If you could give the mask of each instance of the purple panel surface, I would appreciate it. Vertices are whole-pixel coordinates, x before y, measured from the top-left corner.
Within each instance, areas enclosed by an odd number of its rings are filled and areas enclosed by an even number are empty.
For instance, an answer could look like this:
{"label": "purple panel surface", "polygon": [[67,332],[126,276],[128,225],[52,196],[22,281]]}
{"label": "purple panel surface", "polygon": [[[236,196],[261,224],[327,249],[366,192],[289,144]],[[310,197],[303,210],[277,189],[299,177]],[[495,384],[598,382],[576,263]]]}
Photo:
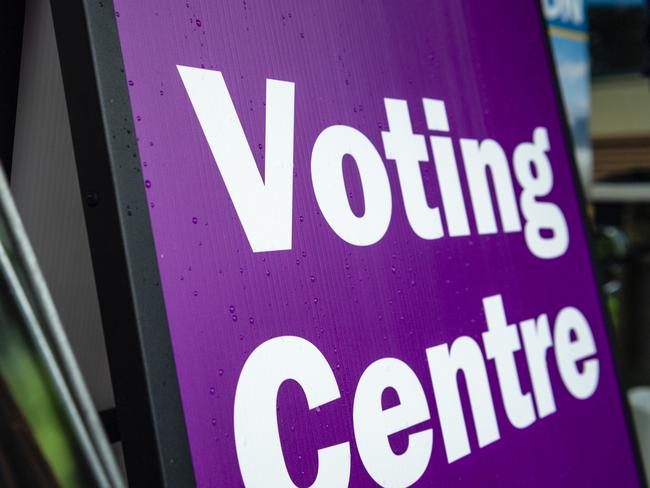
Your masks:
{"label": "purple panel surface", "polygon": [[[225,1],[115,0],[115,7],[191,453],[198,486],[242,486],[247,475],[241,463],[247,449],[272,442],[261,436],[246,438],[234,428],[235,397],[245,363],[258,348],[283,335],[306,339],[323,355],[341,396],[310,410],[302,383],[288,376],[277,392],[277,408],[264,394],[267,378],[260,376],[259,410],[276,410],[281,453],[289,478],[298,486],[310,486],[318,476],[348,472],[344,462],[318,463],[318,451],[337,444],[349,457],[349,486],[434,486],[639,486],[597,292],[536,0],[480,1],[332,0]],[[294,109],[290,249],[255,252],[221,170],[209,145],[210,129],[204,128],[178,65],[222,76],[261,175],[269,157],[266,139],[267,79],[294,83]],[[375,149],[389,184],[390,216],[385,233],[375,229],[364,245],[342,238],[330,223],[338,218],[316,192],[312,174],[314,144],[329,126],[354,127]],[[397,358],[416,374],[420,387],[387,388],[376,401],[379,420],[421,387],[428,416],[389,436],[390,452],[361,452],[358,436],[378,435],[381,419],[367,432],[353,421],[356,387],[367,368],[381,358]],[[434,347],[452,343],[461,336],[481,349],[492,398],[480,398],[484,414],[494,407],[497,435],[489,435],[489,420],[474,422],[464,375],[457,376],[470,451],[452,451],[459,434],[442,434],[453,422],[440,416],[447,389],[433,394],[440,364],[429,365]],[[418,166],[429,210],[439,208],[443,235],[438,238],[420,238],[410,220],[430,224],[432,212],[409,218],[395,159],[388,157],[381,131],[389,131],[385,98],[405,101],[415,135],[422,135],[427,155]],[[531,249],[535,219],[556,218],[559,213],[535,207],[527,215],[522,178],[516,177],[514,150],[531,141],[537,127],[546,129],[552,173],[551,190],[536,197],[558,209],[568,231],[568,247],[543,258]],[[495,174],[487,188],[514,188],[517,212],[506,217],[492,192],[496,232],[477,224],[482,206],[474,207],[466,167],[472,140],[495,140],[507,158],[511,182]],[[520,389],[504,400],[503,383],[483,335],[488,329],[483,299],[499,295],[518,347],[513,353]],[[451,204],[445,207],[430,135],[452,140],[469,230],[451,237]],[[523,322],[547,314],[553,344],[542,353],[552,392],[534,392],[528,361],[533,353],[524,347]],[[375,209],[368,193],[383,181],[364,177],[349,154],[342,164],[347,198],[360,226]],[[444,100],[450,131],[428,129],[422,99]],[[382,471],[382,456],[402,467],[399,473]],[[263,459],[251,460],[252,471],[273,473]],[[427,462],[401,462],[418,447]],[[557,317],[565,311],[568,339],[562,339]],[[271,358],[267,364],[270,379],[282,358]],[[589,331],[570,329],[584,315]],[[538,240],[550,243],[556,234],[542,231]],[[312,370],[308,362],[296,368],[296,375]],[[478,423],[485,428],[484,442],[479,442]],[[507,376],[506,353],[500,371]],[[253,203],[257,194],[239,197]],[[558,354],[570,364],[561,369]],[[242,393],[242,403],[256,397]],[[270,477],[268,486],[281,486]]]}

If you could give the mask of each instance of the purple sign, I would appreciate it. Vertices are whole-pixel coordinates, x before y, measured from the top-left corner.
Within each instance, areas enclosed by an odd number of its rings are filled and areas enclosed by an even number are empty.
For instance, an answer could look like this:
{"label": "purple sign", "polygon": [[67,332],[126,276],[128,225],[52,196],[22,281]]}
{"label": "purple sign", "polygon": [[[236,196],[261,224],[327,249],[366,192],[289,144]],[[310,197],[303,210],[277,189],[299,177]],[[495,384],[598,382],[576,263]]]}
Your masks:
{"label": "purple sign", "polygon": [[115,6],[195,476],[198,486],[286,487],[406,486],[639,486],[637,474],[591,264],[537,0],[494,3],[481,1],[225,1],[115,0]]}

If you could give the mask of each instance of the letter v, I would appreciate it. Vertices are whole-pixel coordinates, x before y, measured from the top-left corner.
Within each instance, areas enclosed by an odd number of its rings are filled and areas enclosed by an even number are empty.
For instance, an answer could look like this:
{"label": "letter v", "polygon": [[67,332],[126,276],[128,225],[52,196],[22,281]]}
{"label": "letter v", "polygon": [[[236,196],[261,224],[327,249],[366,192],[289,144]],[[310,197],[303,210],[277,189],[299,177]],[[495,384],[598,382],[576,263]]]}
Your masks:
{"label": "letter v", "polygon": [[263,179],[258,168],[221,72],[178,65],[177,68],[215,160],[247,237],[253,252],[285,250],[291,249],[292,231],[294,112],[294,83],[266,79],[266,101],[265,167]]}

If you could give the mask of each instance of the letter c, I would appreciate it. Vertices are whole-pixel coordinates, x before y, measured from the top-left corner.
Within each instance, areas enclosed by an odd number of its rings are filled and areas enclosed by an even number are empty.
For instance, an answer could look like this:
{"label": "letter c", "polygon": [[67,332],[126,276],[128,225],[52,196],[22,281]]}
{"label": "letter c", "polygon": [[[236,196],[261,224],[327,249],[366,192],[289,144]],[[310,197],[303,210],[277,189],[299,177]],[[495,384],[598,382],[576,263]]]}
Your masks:
{"label": "letter c", "polygon": [[[277,394],[282,383],[290,379],[295,381],[303,388],[310,410],[339,398],[340,392],[332,370],[322,353],[310,341],[294,336],[281,336],[266,341],[253,351],[244,365],[236,389],[234,407],[234,428],[236,449],[243,481],[247,488],[286,487],[292,488],[296,486],[290,478],[282,452],[276,412]],[[351,463],[349,441],[318,450],[318,472],[312,488],[341,488],[348,487]]]}

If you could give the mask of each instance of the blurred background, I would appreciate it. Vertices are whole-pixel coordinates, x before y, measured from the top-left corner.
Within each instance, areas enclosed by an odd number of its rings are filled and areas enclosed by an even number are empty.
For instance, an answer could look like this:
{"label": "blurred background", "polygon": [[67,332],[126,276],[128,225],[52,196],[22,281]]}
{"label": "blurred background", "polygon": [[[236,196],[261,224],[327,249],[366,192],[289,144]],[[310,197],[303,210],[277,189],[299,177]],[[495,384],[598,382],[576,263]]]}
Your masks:
{"label": "blurred background", "polygon": [[605,304],[611,318],[619,354],[619,368],[624,389],[628,395],[646,472],[650,472],[650,84],[650,19],[646,0],[542,0],[569,126],[571,130],[579,175],[588,204],[588,213],[595,238],[594,247],[597,270],[600,276]]}
{"label": "blurred background", "polygon": [[576,159],[596,236],[595,249],[607,303],[622,350],[621,360],[626,383],[630,386],[650,384],[650,80],[650,44],[649,21],[646,0],[543,0],[553,50],[575,148]]}

